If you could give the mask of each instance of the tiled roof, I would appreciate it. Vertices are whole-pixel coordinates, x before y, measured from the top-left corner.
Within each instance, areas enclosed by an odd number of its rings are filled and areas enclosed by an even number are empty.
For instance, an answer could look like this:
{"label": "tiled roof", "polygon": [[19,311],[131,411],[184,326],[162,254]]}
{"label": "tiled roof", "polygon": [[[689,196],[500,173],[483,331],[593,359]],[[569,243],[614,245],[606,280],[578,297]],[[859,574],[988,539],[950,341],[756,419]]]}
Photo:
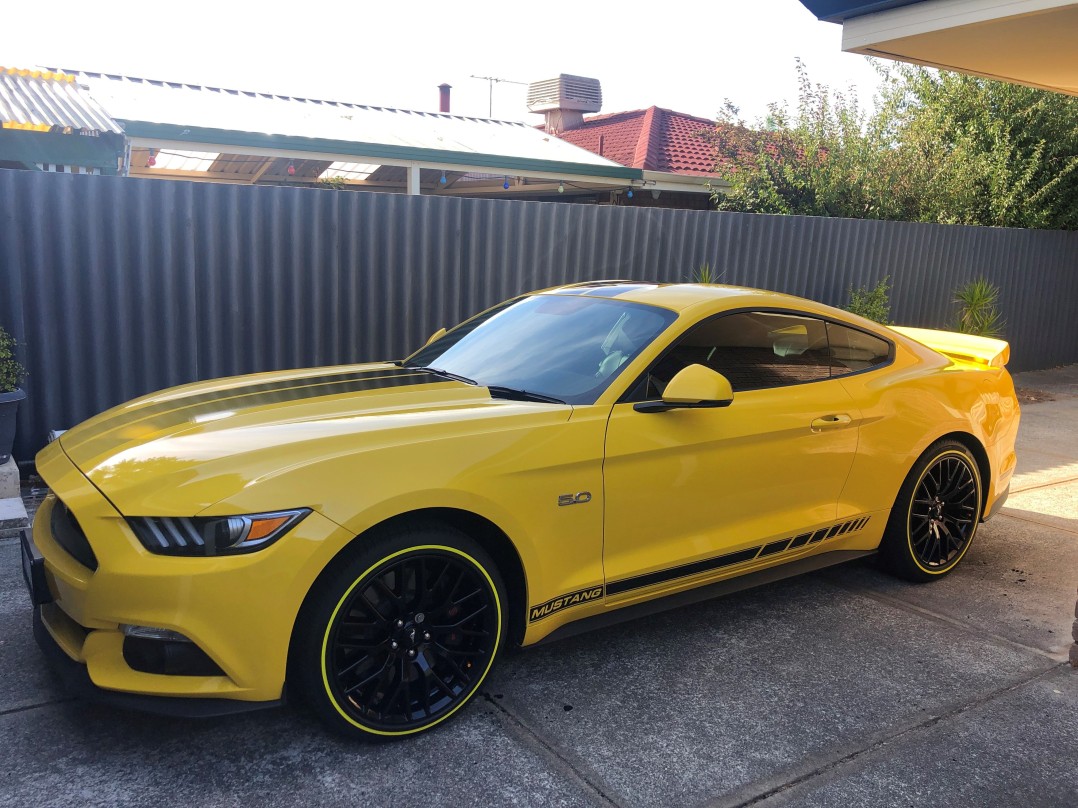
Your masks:
{"label": "tiled roof", "polygon": [[47,132],[56,127],[74,130],[78,133],[91,134],[106,132],[121,133],[121,128],[77,82],[73,76],[52,72],[0,67],[0,127],[5,128]]}
{"label": "tiled roof", "polygon": [[581,127],[559,133],[558,137],[623,165],[636,168],[696,176],[715,176],[716,148],[704,134],[715,129],[714,121],[653,106],[646,109],[600,115],[587,118]]}

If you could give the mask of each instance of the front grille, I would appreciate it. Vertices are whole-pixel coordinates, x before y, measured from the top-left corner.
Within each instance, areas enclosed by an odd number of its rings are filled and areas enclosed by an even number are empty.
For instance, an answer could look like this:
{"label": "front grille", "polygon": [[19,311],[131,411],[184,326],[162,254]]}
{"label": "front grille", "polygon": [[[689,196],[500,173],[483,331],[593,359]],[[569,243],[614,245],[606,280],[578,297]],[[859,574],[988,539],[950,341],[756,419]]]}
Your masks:
{"label": "front grille", "polygon": [[57,499],[53,506],[50,523],[52,535],[55,541],[75,559],[84,566],[93,571],[97,569],[98,563],[94,553],[78,521],[63,502]]}

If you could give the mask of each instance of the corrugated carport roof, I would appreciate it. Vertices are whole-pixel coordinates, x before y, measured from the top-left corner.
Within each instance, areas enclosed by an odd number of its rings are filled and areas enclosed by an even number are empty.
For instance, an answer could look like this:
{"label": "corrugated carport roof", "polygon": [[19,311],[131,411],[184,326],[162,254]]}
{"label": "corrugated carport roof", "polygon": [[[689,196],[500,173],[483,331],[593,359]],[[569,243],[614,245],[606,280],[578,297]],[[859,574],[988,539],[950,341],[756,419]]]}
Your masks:
{"label": "corrugated carport roof", "polygon": [[378,159],[469,166],[489,166],[499,171],[554,171],[570,175],[633,179],[642,177],[640,170],[621,166],[522,123],[370,106],[87,72],[70,71],[89,86],[94,98],[121,122],[129,137],[349,155]]}
{"label": "corrugated carport roof", "polygon": [[81,89],[74,76],[52,72],[0,67],[0,124],[3,128],[36,131],[49,131],[55,127],[74,130],[83,133],[122,133],[120,126],[88,93]]}

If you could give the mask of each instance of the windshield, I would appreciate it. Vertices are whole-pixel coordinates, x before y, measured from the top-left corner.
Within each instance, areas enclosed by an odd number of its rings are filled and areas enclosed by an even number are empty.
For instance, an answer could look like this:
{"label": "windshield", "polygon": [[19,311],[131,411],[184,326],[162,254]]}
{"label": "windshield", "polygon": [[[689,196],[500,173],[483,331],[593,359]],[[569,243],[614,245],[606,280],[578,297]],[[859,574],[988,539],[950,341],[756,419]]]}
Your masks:
{"label": "windshield", "polygon": [[505,388],[549,397],[573,404],[592,404],[624,367],[676,318],[676,313],[665,309],[606,298],[579,296],[537,295],[510,302],[471,319],[411,356],[403,365],[410,367],[422,367],[470,379],[483,386]]}

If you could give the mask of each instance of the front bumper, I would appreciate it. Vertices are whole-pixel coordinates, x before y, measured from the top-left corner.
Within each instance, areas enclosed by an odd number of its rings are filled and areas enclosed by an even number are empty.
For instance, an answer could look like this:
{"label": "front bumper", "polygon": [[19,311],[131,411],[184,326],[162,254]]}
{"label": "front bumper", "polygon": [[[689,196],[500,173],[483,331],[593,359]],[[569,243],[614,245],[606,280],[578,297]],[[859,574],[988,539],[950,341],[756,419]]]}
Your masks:
{"label": "front bumper", "polygon": [[[38,455],[38,470],[53,493],[43,502],[33,523],[32,542],[43,559],[43,576],[47,590],[35,608],[35,632],[48,657],[61,653],[60,666],[77,672],[67,676],[78,690],[107,691],[110,703],[179,715],[214,714],[277,704],[282,699],[290,639],[300,606],[317,576],[352,535],[333,522],[313,512],[283,538],[261,551],[245,555],[198,558],[163,557],[146,551],[115,508],[53,443]],[[220,670],[220,675],[168,675],[133,669],[124,656],[124,624],[172,630],[188,637]],[[52,534],[52,509],[64,502],[93,552],[95,570],[83,565]],[[180,697],[190,705],[161,709],[154,697]],[[223,704],[211,712],[196,703],[212,700]]]}
{"label": "front bumper", "polygon": [[42,651],[50,667],[59,677],[68,692],[82,699],[121,709],[142,711],[175,717],[206,718],[251,711],[279,706],[284,703],[284,699],[254,702],[219,698],[175,698],[164,696],[145,695],[106,690],[95,685],[88,674],[86,666],[75,661],[64,652],[46,627],[42,617],[42,606],[35,606],[33,616],[33,631],[35,640]]}

